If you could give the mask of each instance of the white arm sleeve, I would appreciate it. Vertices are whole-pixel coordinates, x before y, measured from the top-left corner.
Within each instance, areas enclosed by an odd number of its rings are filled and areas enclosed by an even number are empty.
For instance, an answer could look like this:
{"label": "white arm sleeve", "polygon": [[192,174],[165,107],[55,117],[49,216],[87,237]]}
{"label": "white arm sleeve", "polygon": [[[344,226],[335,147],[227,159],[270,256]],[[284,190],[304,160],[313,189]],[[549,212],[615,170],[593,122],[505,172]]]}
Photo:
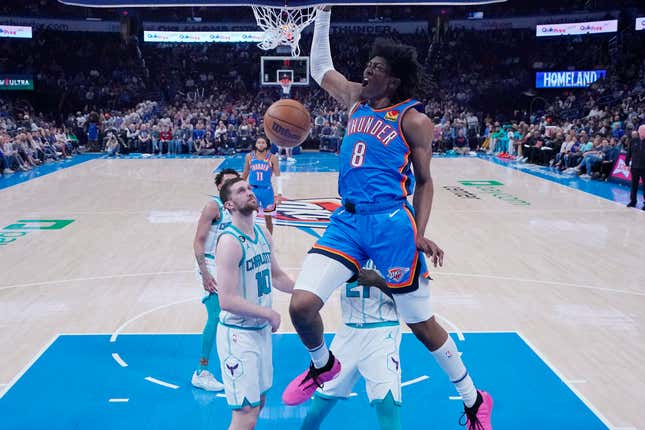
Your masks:
{"label": "white arm sleeve", "polygon": [[310,73],[313,79],[320,85],[326,72],[330,70],[335,70],[331,56],[329,37],[331,11],[318,10],[316,18],[310,56],[311,56]]}

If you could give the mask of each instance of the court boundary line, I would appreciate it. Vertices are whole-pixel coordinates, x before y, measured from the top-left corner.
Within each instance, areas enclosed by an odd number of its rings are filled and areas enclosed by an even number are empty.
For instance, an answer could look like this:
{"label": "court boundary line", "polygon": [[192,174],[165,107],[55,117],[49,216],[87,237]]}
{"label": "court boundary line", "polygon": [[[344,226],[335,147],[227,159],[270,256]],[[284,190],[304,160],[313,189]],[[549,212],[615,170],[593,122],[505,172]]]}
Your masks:
{"label": "court boundary line", "polygon": [[[85,153],[81,154],[76,154],[76,158],[80,155],[81,159],[74,159],[56,162],[62,164],[48,164],[35,167],[36,171],[32,170],[30,171],[31,173],[28,177],[24,177],[26,172],[17,172],[7,177],[2,177],[0,180],[0,192],[11,188],[43,177],[52,174],[67,170],[78,166],[85,163],[100,159],[105,157],[105,154],[101,153]],[[58,168],[49,171],[51,168],[58,166]],[[66,165],[65,161],[69,164],[71,165]],[[6,183],[4,182],[14,182],[12,183]],[[14,177],[14,175],[19,175]]]}
{"label": "court boundary line", "polygon": [[600,287],[589,285],[568,283],[564,282],[524,278],[520,278],[505,276],[482,274],[473,273],[443,272],[438,271],[433,273],[433,276],[441,277],[443,275],[457,277],[469,277],[499,280],[519,282],[530,283],[537,283],[552,286],[560,286],[572,288],[606,292],[629,295],[641,296],[645,296],[645,292],[608,288]]}
{"label": "court boundary line", "polygon": [[121,358],[119,354],[115,352],[116,353],[112,353],[112,358],[122,367],[128,367],[128,363],[127,363]]}
{"label": "court boundary line", "polygon": [[[453,272],[447,272],[437,271],[432,275],[443,276],[470,277],[492,279],[530,283],[536,283],[554,286],[561,286],[571,288],[591,290],[612,293],[639,296],[645,296],[645,292],[601,287],[590,285],[578,284],[556,281],[514,277],[503,275]],[[177,270],[175,271],[153,272],[148,272],[99,276],[82,278],[75,278],[24,284],[19,284],[0,286],[0,292],[11,289],[16,288],[36,287],[77,282],[85,282],[89,281],[136,277],[173,275],[180,274],[193,273],[195,270]],[[298,271],[302,267],[285,267],[284,270],[289,271]]]}
{"label": "court boundary line", "polygon": [[194,270],[178,270],[176,271],[152,272],[132,273],[128,274],[106,275],[81,278],[74,278],[50,281],[45,281],[33,283],[19,284],[0,286],[0,291],[16,288],[35,287],[67,283],[93,281],[98,280],[104,280],[135,277],[154,276],[169,275],[187,273],[194,273]]}
{"label": "court boundary line", "polygon": [[573,386],[560,370],[553,365],[551,361],[547,359],[545,354],[544,354],[531,342],[528,339],[520,330],[516,330],[515,332],[520,339],[529,347],[548,368],[573,392],[594,415],[610,430],[615,430],[615,428],[605,416],[581,393]]}
{"label": "court boundary line", "polygon": [[155,378],[151,376],[148,376],[143,379],[145,380],[151,383],[152,383],[169,388],[176,390],[180,388],[180,386]]}
{"label": "court boundary line", "polygon": [[121,331],[127,326],[138,319],[158,310],[159,310],[176,305],[190,302],[199,300],[199,297],[189,297],[191,298],[181,300],[166,304],[158,306],[154,308],[150,309],[131,318],[125,322],[114,331],[111,336],[109,342],[111,343],[115,343]]}
{"label": "court boundary line", "polygon": [[129,398],[110,398],[108,401],[108,403],[125,403],[129,402]]}
{"label": "court boundary line", "polygon": [[586,195],[589,195],[606,202],[610,202],[620,207],[625,207],[623,202],[619,202],[615,200],[607,198],[591,192],[569,186],[558,182],[554,180],[547,179],[532,173],[507,164],[499,164],[493,161],[490,157],[485,157],[479,156],[474,158],[484,160],[490,164],[521,173],[547,182],[553,184],[555,184],[569,190],[577,191]]}
{"label": "court boundary line", "polygon": [[435,312],[433,314],[436,318],[441,320],[445,322],[448,326],[452,327],[455,331],[454,331],[457,335],[458,339],[462,342],[465,342],[466,340],[464,336],[463,332],[456,324],[449,320],[445,317]]}
{"label": "court boundary line", "polygon": [[27,372],[41,357],[54,343],[60,336],[60,332],[52,337],[32,358],[22,370],[17,374],[12,379],[4,388],[0,390],[0,400],[3,398],[18,381],[18,380],[24,376]]}

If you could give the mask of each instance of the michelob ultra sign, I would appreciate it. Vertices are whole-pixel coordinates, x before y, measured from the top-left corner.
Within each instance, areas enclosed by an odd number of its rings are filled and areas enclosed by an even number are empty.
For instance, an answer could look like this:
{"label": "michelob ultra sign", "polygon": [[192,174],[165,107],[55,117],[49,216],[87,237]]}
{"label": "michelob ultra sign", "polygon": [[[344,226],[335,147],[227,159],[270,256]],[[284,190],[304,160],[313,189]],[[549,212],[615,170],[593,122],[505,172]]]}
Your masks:
{"label": "michelob ultra sign", "polygon": [[34,83],[33,76],[29,75],[0,75],[0,91],[15,90],[34,90]]}

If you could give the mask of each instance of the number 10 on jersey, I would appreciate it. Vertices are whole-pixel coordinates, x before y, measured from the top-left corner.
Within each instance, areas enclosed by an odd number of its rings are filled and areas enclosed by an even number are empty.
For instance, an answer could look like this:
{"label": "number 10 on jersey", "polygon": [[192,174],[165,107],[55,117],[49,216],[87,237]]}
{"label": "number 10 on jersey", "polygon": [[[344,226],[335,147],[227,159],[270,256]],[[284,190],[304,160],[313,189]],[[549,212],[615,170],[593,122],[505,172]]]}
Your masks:
{"label": "number 10 on jersey", "polygon": [[271,286],[270,271],[267,269],[256,273],[255,276],[257,283],[258,293],[258,297],[271,293]]}

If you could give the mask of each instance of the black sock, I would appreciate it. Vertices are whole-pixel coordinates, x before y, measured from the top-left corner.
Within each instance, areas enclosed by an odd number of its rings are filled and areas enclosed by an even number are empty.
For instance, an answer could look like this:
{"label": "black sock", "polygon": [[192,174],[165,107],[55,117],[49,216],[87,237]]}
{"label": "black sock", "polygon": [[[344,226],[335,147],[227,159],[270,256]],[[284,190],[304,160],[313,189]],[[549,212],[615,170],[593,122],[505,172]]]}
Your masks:
{"label": "black sock", "polygon": [[478,390],[477,394],[477,398],[475,402],[472,407],[468,408],[469,407],[465,407],[466,410],[476,412],[481,404],[483,403],[483,398],[480,392]]}

